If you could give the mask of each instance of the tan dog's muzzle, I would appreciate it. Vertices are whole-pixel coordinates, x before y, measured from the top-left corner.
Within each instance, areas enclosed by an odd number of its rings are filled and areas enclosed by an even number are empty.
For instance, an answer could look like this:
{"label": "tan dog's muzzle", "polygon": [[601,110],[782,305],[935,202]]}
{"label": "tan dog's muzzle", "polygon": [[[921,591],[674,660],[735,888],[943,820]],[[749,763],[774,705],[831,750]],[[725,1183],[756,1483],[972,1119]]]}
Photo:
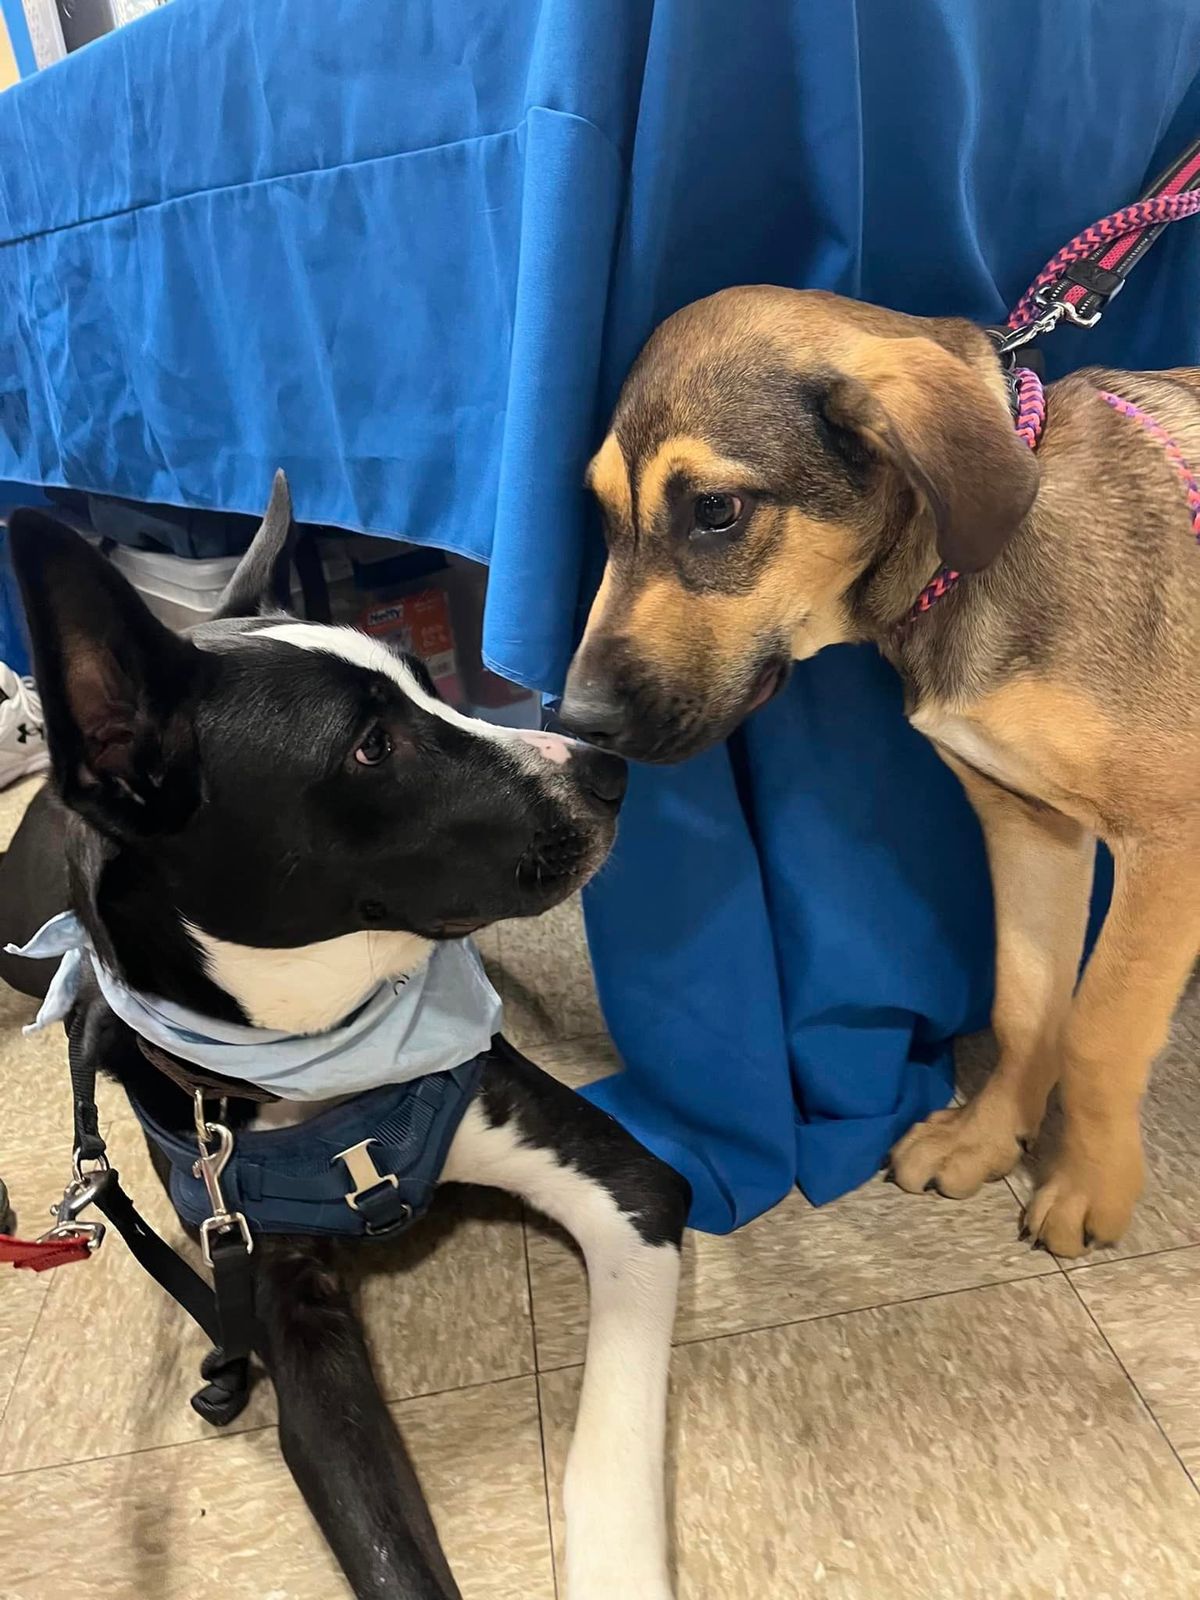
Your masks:
{"label": "tan dog's muzzle", "polygon": [[722,663],[716,651],[705,652],[702,636],[694,642],[700,647],[682,652],[640,652],[630,636],[589,631],[570,668],[559,719],[568,731],[594,745],[633,760],[663,764],[682,760],[727,736],[745,716],[773,698],[786,681],[790,665],[786,650],[774,647],[755,656],[748,669],[740,663]]}

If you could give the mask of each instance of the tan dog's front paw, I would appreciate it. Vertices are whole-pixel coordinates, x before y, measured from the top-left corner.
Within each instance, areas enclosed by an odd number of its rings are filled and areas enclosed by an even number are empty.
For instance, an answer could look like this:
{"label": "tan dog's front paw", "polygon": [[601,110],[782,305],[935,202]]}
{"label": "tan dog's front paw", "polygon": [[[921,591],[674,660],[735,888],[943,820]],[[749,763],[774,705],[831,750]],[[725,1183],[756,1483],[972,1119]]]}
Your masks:
{"label": "tan dog's front paw", "polygon": [[1037,1188],[1024,1213],[1024,1230],[1035,1244],[1042,1244],[1058,1257],[1078,1257],[1094,1244],[1101,1246],[1116,1244],[1128,1226],[1143,1185],[1143,1164],[1140,1147],[1102,1162],[1074,1159],[1064,1151],[1044,1184]]}
{"label": "tan dog's front paw", "polygon": [[936,1112],[912,1130],[891,1150],[890,1171],[899,1187],[914,1193],[933,1188],[947,1198],[965,1198],[975,1193],[984,1183],[1004,1177],[1018,1163],[1023,1148],[1007,1105],[990,1105],[981,1099],[963,1107]]}

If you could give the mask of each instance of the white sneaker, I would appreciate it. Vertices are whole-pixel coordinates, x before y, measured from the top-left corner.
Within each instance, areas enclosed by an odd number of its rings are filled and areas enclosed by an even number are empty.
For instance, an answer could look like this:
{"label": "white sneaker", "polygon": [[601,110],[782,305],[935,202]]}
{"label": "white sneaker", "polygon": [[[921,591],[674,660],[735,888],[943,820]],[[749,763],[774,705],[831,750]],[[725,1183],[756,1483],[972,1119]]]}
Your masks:
{"label": "white sneaker", "polygon": [[44,734],[42,706],[32,678],[20,678],[6,665],[0,662],[0,788],[6,787],[21,778],[45,769],[49,760]]}

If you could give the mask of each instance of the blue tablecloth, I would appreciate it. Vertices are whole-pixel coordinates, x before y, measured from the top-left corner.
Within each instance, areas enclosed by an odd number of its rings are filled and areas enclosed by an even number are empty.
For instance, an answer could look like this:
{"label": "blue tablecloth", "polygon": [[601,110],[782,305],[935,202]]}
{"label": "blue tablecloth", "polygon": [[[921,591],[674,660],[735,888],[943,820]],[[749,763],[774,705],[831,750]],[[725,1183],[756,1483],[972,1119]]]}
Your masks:
{"label": "blue tablecloth", "polygon": [[[157,501],[253,512],[284,464],[303,518],[424,540],[491,561],[485,652],[500,671],[549,691],[559,687],[598,554],[579,479],[625,368],[655,321],[697,295],[743,280],[821,285],[910,310],[997,319],[1052,250],[1079,227],[1134,195],[1150,172],[1200,130],[1200,10],[1189,0],[823,0],[179,0],[0,96],[0,479],[67,485]],[[842,649],[800,669],[788,693],[727,746],[677,770],[637,772],[614,862],[588,896],[589,926],[605,1012],[629,1070],[594,1093],[690,1176],[698,1226],[721,1231],[747,1220],[799,1182],[820,1201],[866,1178],[902,1127],[947,1098],[950,1036],[986,1016],[991,955],[989,891],[978,832],[954,781],[900,718],[896,682],[872,654]],[[1104,359],[1159,367],[1200,358],[1200,227],[1179,225],[1088,341],[1064,332],[1050,347],[1052,365]]]}

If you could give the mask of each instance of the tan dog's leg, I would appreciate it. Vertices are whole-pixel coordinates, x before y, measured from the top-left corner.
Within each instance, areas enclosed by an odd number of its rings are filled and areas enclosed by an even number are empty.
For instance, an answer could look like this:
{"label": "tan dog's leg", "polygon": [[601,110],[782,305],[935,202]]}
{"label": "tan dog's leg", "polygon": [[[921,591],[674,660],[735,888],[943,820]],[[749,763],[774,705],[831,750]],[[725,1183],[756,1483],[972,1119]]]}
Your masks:
{"label": "tan dog's leg", "polygon": [[901,1187],[915,1193],[932,1186],[950,1198],[969,1197],[985,1182],[1002,1177],[1016,1165],[1023,1145],[1038,1131],[1057,1072],[1060,1035],[1075,985],[1082,950],[1095,850],[1095,839],[1078,823],[1052,810],[1035,808],[951,760],[983,825],[991,870],[996,911],[997,959],[993,1023],[1000,1049],[998,1066],[968,1105],[936,1113],[897,1143],[891,1158],[893,1175]]}
{"label": "tan dog's leg", "polygon": [[1116,884],[1112,906],[1078,992],[1064,1036],[1060,1076],[1065,1125],[1061,1144],[1046,1182],[1033,1194],[1025,1220],[1032,1235],[1060,1256],[1077,1256],[1093,1241],[1114,1243],[1126,1229],[1144,1180],[1139,1107],[1152,1062],[1165,1043],[1172,1013],[1200,948],[1200,836],[1183,839],[1146,841],[1115,848]]}

